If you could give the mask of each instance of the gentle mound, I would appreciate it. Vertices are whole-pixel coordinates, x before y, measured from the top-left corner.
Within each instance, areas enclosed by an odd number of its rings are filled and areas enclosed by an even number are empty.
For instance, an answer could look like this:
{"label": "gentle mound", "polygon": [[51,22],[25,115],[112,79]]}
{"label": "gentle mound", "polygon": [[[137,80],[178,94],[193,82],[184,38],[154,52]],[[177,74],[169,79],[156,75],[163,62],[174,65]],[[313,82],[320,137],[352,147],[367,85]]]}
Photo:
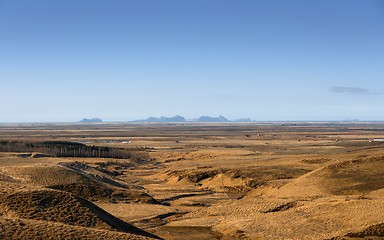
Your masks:
{"label": "gentle mound", "polygon": [[384,157],[374,157],[365,159],[339,162],[316,170],[300,177],[280,189],[272,195],[279,197],[309,197],[333,195],[363,195],[384,188],[384,176],[382,173],[382,169],[384,169]]}
{"label": "gentle mound", "polygon": [[114,230],[147,236],[152,236],[152,235],[133,226],[115,217],[88,201],[69,193],[65,192],[40,188],[24,188],[18,184],[12,184],[8,183],[4,184],[0,182],[2,189],[4,189],[0,198],[0,207],[3,211],[3,216],[10,216],[23,219],[41,220],[55,222],[59,222],[65,224],[86,227],[96,228],[106,230]]}
{"label": "gentle mound", "polygon": [[359,232],[349,233],[344,236],[343,236],[332,238],[332,240],[351,240],[356,239],[354,240],[363,239],[384,239],[384,223],[380,223],[382,224],[377,224],[369,227]]}
{"label": "gentle mound", "polygon": [[348,161],[333,165],[325,168],[323,173],[319,174],[319,177],[321,177],[324,183],[323,187],[328,189],[330,193],[338,195],[365,194],[379,189],[384,188],[384,176],[382,171],[384,168],[384,157],[377,157],[359,160]]}
{"label": "gentle mound", "polygon": [[14,178],[26,183],[69,192],[92,201],[101,200],[107,200],[115,202],[127,202],[131,201],[149,203],[157,203],[157,201],[147,194],[137,189],[131,188],[120,183],[111,175],[101,171],[98,169],[82,163],[76,162],[69,163],[64,163],[57,165],[38,165],[19,167],[12,167],[2,168],[4,173],[0,175],[0,179],[10,180]]}
{"label": "gentle mound", "polygon": [[[343,236],[337,239],[382,239],[384,213],[382,209],[384,202],[384,177],[382,173],[384,166],[384,157],[376,157],[349,161],[343,161],[336,164],[331,164],[291,180],[282,187],[264,186],[252,191],[240,200],[231,203],[219,204],[194,212],[185,215],[177,221],[172,222],[172,226],[207,226],[214,225],[215,230],[226,236],[237,238],[240,231],[248,239],[325,239],[339,236]],[[219,222],[215,216],[225,216]]]}
{"label": "gentle mound", "polygon": [[61,190],[65,190],[87,199],[100,199],[105,198],[113,192],[111,188],[95,180],[88,177],[84,174],[81,174],[71,170],[55,165],[49,165],[47,166],[38,166],[16,167],[10,167],[3,170],[8,174],[9,178],[12,177],[20,180],[25,183]]}
{"label": "gentle mound", "polygon": [[38,240],[49,239],[73,239],[96,240],[114,239],[129,240],[139,240],[150,239],[147,237],[133,234],[111,231],[100,230],[96,229],[72,226],[64,224],[44,221],[30,220],[24,219],[4,218],[0,217],[0,239],[34,239]]}
{"label": "gentle mound", "polygon": [[254,166],[254,167],[245,169],[243,168],[232,169],[218,168],[177,170],[166,172],[170,176],[176,176],[178,181],[184,180],[184,179],[188,181],[210,189],[223,190],[230,192],[247,192],[253,189],[256,189],[262,186],[269,185],[277,180],[289,180],[310,172],[308,170],[294,166]]}
{"label": "gentle mound", "polygon": [[112,230],[111,226],[101,219],[98,215],[91,211],[91,203],[75,196],[64,192],[49,190],[33,190],[35,191],[21,192],[17,192],[8,196],[4,199],[2,199],[2,203],[7,209],[20,218],[52,221],[57,222],[61,222],[66,224],[75,225],[86,227],[94,227],[102,229]]}

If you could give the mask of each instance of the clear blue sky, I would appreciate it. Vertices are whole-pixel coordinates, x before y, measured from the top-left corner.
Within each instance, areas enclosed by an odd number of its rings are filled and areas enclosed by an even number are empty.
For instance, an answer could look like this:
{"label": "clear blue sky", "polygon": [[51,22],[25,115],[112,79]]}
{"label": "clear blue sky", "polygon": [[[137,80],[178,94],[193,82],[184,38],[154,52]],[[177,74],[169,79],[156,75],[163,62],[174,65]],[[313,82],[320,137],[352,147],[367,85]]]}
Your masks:
{"label": "clear blue sky", "polygon": [[104,120],[117,121],[140,119],[152,116],[171,116],[178,114],[191,118],[207,115],[216,116],[221,114],[230,119],[249,117],[255,120],[384,120],[384,0],[323,0],[319,1],[297,0],[171,0],[65,0],[61,1],[45,0],[0,0],[0,122],[61,121],[77,121],[84,117],[99,117]]}

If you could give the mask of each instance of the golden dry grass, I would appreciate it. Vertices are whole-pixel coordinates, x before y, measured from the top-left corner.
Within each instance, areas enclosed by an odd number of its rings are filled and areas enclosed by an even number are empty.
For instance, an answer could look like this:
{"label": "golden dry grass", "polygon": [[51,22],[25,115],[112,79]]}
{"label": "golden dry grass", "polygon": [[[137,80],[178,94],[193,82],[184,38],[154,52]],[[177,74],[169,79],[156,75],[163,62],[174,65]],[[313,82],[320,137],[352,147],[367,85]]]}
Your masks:
{"label": "golden dry grass", "polygon": [[[70,228],[91,229],[77,220],[71,225],[69,219],[61,215],[60,222],[49,221],[47,213],[60,214],[53,206],[63,204],[52,200],[54,204],[43,211],[37,209],[38,201],[30,205],[30,199],[45,199],[41,194],[60,192],[61,198],[82,196],[96,203],[100,207],[124,220],[167,239],[367,239],[382,239],[382,225],[384,221],[384,143],[368,141],[373,138],[382,138],[382,123],[358,124],[338,124],[334,123],[312,124],[298,123],[294,124],[193,124],[189,125],[177,124],[142,125],[106,124],[102,126],[25,126],[2,129],[0,136],[7,139],[53,140],[79,141],[100,146],[104,145],[116,147],[139,148],[151,157],[147,162],[133,166],[117,162],[107,164],[107,159],[77,159],[33,158],[7,154],[0,155],[0,182],[4,183],[1,191],[10,198],[2,201],[3,218],[21,220],[29,216],[36,221],[45,221],[50,224],[61,224]],[[90,219],[86,220],[94,227],[105,229],[102,222],[98,223]],[[68,208],[77,209],[75,200]],[[163,204],[150,204],[153,198]],[[45,187],[52,187],[63,191],[50,190]],[[129,145],[122,143],[127,140],[132,141]],[[80,215],[89,216],[85,210]]]}
{"label": "golden dry grass", "polygon": [[0,182],[1,190],[0,204],[1,216],[15,220],[20,219],[26,219],[50,222],[56,222],[68,225],[98,229],[119,231],[147,236],[151,235],[124,222],[86,200],[78,197],[70,193],[25,185],[5,182]]}
{"label": "golden dry grass", "polygon": [[32,239],[40,240],[51,239],[66,239],[70,240],[74,239],[95,240],[103,240],[108,239],[121,240],[138,240],[151,239],[146,237],[134,234],[111,231],[107,231],[98,229],[75,226],[60,223],[25,219],[9,218],[0,217],[0,239],[23,239],[27,240]]}

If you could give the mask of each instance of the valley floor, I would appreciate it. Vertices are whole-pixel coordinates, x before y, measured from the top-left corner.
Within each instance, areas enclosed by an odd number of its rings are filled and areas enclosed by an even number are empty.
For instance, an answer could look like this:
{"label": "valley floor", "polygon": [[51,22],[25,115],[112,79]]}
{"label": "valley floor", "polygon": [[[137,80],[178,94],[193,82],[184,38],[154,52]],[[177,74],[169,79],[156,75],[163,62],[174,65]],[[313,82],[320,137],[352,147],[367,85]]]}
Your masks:
{"label": "valley floor", "polygon": [[91,146],[99,146],[123,149],[136,153],[129,159],[56,157],[34,152],[0,152],[0,239],[56,238],[65,239],[149,239],[153,238],[174,239],[384,239],[384,142],[374,140],[384,138],[384,123],[263,123],[189,124],[138,124],[26,125],[0,126],[0,140],[13,141],[64,141],[81,143]]}

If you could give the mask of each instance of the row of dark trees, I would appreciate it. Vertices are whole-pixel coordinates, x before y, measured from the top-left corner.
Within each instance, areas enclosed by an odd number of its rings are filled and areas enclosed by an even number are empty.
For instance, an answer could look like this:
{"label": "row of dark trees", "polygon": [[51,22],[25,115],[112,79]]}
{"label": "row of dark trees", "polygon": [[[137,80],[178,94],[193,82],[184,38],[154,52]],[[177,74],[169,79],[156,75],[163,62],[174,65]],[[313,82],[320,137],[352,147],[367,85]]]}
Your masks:
{"label": "row of dark trees", "polygon": [[73,157],[96,158],[110,158],[129,159],[138,155],[133,152],[125,150],[124,148],[114,148],[103,146],[89,146],[78,142],[60,141],[29,142],[21,141],[6,141],[2,140],[4,141],[0,141],[0,152],[39,152],[47,154],[52,156],[59,157]]}

